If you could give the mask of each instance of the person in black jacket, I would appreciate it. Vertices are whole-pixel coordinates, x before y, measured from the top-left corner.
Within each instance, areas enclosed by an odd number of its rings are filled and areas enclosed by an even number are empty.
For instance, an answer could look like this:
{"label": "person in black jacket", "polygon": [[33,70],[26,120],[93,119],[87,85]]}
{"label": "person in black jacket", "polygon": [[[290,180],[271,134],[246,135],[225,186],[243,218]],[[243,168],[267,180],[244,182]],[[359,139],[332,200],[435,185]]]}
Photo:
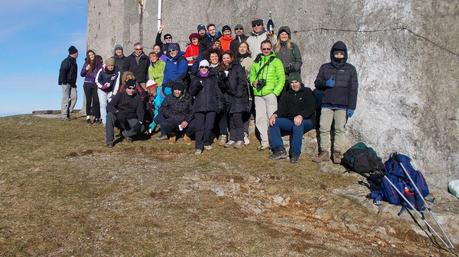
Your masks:
{"label": "person in black jacket", "polygon": [[282,138],[282,132],[290,135],[290,163],[297,163],[301,152],[303,134],[314,128],[315,118],[315,109],[316,105],[315,98],[310,88],[306,87],[301,83],[301,79],[298,74],[292,74],[289,78],[290,85],[286,91],[281,95],[277,111],[270,117],[269,122],[270,127],[268,131],[270,140],[270,148],[272,149],[272,153],[269,159],[277,160],[286,158],[287,154],[284,148]]}
{"label": "person in black jacket", "polygon": [[121,73],[119,74],[123,74],[124,70],[124,65],[126,58],[125,54],[124,56],[124,51],[122,45],[118,44],[116,44],[114,50],[114,55],[113,57],[115,61],[115,65],[118,70]]}
{"label": "person in black jacket", "polygon": [[347,46],[342,41],[338,41],[332,47],[330,53],[331,62],[323,64],[320,68],[315,81],[315,87],[322,92],[320,123],[320,154],[312,161],[317,162],[329,161],[330,157],[329,151],[331,147],[330,132],[333,120],[335,129],[334,136],[333,156],[332,157],[333,162],[337,164],[341,162],[342,154],[345,150],[346,139],[345,136],[345,128],[348,118],[352,117],[357,104],[358,82],[357,73],[355,67],[347,62],[348,57]]}
{"label": "person in black jacket", "polygon": [[124,92],[116,94],[108,104],[107,107],[106,132],[106,145],[109,147],[113,147],[114,131],[115,126],[120,128],[122,136],[129,142],[132,142],[132,137],[138,134],[143,130],[144,114],[145,112],[143,103],[140,97],[136,92],[136,80],[128,80],[125,84]]}
{"label": "person in black jacket", "polygon": [[[161,37],[164,26],[165,25],[161,24],[156,36],[155,41],[155,45],[156,45],[160,46],[162,53],[162,54],[166,55],[168,51],[169,45],[173,42],[172,35],[168,33],[163,36],[164,40],[164,42],[161,41]],[[179,53],[180,51],[180,46],[179,48]]]}
{"label": "person in black jacket", "polygon": [[143,48],[142,44],[138,42],[134,44],[134,52],[125,59],[123,71],[131,71],[134,75],[137,81],[142,87],[146,91],[146,86],[148,69],[150,61],[147,55],[143,52]]}
{"label": "person in black jacket", "polygon": [[222,64],[223,72],[219,73],[221,74],[222,83],[225,84],[225,95],[227,99],[227,112],[229,116],[229,124],[230,140],[223,146],[227,147],[242,148],[244,145],[244,129],[243,114],[249,112],[249,101],[247,77],[243,67],[236,61],[231,51],[226,51],[222,57]]}
{"label": "person in black jacket", "polygon": [[77,87],[76,83],[77,79],[77,65],[76,60],[78,56],[78,51],[75,46],[70,46],[68,50],[69,55],[61,62],[59,73],[58,83],[62,88],[61,114],[64,120],[70,120],[70,114],[73,110],[75,106],[77,99]]}
{"label": "person in black jacket", "polygon": [[206,60],[202,60],[199,64],[199,71],[192,75],[190,87],[190,95],[194,97],[193,111],[194,119],[194,124],[196,124],[195,143],[195,155],[200,155],[204,149],[208,150],[212,150],[212,142],[211,138],[215,120],[216,114],[222,106],[221,102],[222,95],[219,87],[219,83],[217,71],[213,69],[209,69],[210,63]]}
{"label": "person in black jacket", "polygon": [[237,55],[238,53],[238,48],[240,44],[241,43],[246,41],[248,37],[248,36],[244,34],[244,29],[242,25],[241,24],[237,24],[234,28],[235,34],[235,36],[233,40],[230,45],[230,49],[234,55]]}
{"label": "person in black jacket", "polygon": [[161,106],[161,113],[163,118],[160,122],[160,126],[163,133],[169,136],[169,142],[172,144],[176,142],[176,139],[179,134],[184,134],[184,140],[186,144],[191,144],[191,140],[189,136],[189,125],[193,117],[192,112],[191,98],[186,94],[184,93],[185,85],[179,81],[171,82],[172,93],[171,95],[167,95]]}

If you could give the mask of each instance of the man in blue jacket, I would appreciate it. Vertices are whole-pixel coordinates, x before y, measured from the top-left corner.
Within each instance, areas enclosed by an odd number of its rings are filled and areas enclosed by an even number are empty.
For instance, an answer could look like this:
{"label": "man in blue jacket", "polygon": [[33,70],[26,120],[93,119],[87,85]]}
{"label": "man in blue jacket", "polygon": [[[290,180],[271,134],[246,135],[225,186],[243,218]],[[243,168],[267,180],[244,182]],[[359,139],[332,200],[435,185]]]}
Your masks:
{"label": "man in blue jacket", "polygon": [[64,120],[70,120],[70,114],[73,110],[75,106],[77,99],[77,87],[76,83],[77,79],[77,65],[76,60],[78,56],[78,51],[75,46],[70,46],[68,50],[69,55],[62,62],[60,66],[59,74],[58,83],[62,88],[61,114]]}
{"label": "man in blue jacket", "polygon": [[334,121],[334,142],[332,159],[335,164],[341,163],[342,154],[345,150],[346,139],[345,136],[345,126],[348,119],[352,117],[356,108],[358,88],[358,82],[357,73],[355,67],[347,62],[348,56],[347,46],[342,41],[338,41],[332,47],[330,53],[331,62],[323,64],[320,68],[319,72],[315,81],[315,87],[322,92],[320,124],[320,154],[312,161],[317,162],[329,161],[331,146],[330,134],[332,122]]}

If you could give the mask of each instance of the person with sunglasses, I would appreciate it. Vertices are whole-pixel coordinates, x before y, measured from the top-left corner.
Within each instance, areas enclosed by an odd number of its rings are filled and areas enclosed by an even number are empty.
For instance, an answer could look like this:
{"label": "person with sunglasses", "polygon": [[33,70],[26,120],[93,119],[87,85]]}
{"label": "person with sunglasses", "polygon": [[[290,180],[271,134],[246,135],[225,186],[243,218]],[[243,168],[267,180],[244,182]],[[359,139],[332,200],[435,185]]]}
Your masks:
{"label": "person with sunglasses", "polygon": [[163,84],[166,84],[171,81],[183,80],[187,73],[188,69],[188,65],[187,61],[183,55],[183,52],[181,52],[177,43],[170,43],[169,46],[165,63],[164,76],[163,80]]}
{"label": "person with sunglasses", "polygon": [[253,30],[251,36],[247,38],[246,42],[247,42],[252,50],[252,55],[254,58],[261,54],[260,46],[262,42],[266,40],[270,40],[273,45],[275,43],[277,39],[275,34],[271,32],[268,32],[264,27],[263,20],[261,19],[256,19],[252,21],[252,28]]}
{"label": "person with sunglasses", "polygon": [[[164,55],[166,55],[168,50],[169,44],[171,44],[173,42],[172,37],[172,35],[168,33],[163,36],[164,41],[165,42],[161,41],[161,37],[164,26],[165,25],[161,24],[156,36],[155,41],[155,45],[156,45],[160,46],[161,50]],[[180,49],[179,50],[180,52]]]}
{"label": "person with sunglasses", "polygon": [[258,150],[264,150],[269,148],[268,131],[268,120],[277,109],[277,98],[281,93],[285,84],[285,74],[282,62],[275,54],[272,50],[272,43],[268,40],[266,40],[261,43],[260,49],[262,53],[255,60],[251,68],[249,80],[254,92],[256,117],[255,118],[256,128],[258,129],[260,137],[260,143]]}
{"label": "person with sunglasses", "polygon": [[233,40],[230,45],[230,49],[233,53],[233,54],[237,55],[238,51],[239,44],[246,41],[248,37],[248,36],[244,34],[244,29],[242,25],[241,24],[237,24],[234,28],[235,36]]}
{"label": "person with sunglasses", "polygon": [[219,86],[218,71],[214,69],[210,69],[210,63],[206,60],[202,60],[199,64],[199,69],[196,73],[192,74],[190,88],[190,95],[194,97],[193,111],[195,128],[195,155],[198,155],[202,154],[203,150],[212,150],[212,131],[214,127],[216,114],[219,108],[220,102],[219,102],[222,97]]}
{"label": "person with sunglasses", "polygon": [[136,80],[128,80],[125,85],[124,92],[115,95],[109,103],[108,102],[107,108],[106,133],[106,146],[110,148],[114,146],[114,128],[117,127],[121,130],[121,134],[127,142],[132,142],[132,137],[140,133],[143,129],[144,114],[145,112],[143,103],[136,91]]}
{"label": "person with sunglasses", "polygon": [[126,58],[124,65],[125,65],[123,71],[129,71],[133,73],[136,78],[137,82],[141,85],[144,90],[146,90],[146,86],[148,70],[148,67],[150,63],[148,56],[143,52],[143,46],[140,42],[134,43],[134,52]]}

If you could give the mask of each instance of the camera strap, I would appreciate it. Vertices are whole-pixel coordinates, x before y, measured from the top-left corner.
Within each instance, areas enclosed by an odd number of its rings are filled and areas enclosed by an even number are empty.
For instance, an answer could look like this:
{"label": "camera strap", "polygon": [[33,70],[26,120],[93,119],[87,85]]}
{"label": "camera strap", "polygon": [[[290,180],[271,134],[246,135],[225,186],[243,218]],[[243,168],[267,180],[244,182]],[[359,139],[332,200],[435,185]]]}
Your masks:
{"label": "camera strap", "polygon": [[258,80],[259,76],[266,66],[267,66],[277,57],[275,56],[271,56],[266,63],[263,64],[258,71],[256,75],[256,80]]}

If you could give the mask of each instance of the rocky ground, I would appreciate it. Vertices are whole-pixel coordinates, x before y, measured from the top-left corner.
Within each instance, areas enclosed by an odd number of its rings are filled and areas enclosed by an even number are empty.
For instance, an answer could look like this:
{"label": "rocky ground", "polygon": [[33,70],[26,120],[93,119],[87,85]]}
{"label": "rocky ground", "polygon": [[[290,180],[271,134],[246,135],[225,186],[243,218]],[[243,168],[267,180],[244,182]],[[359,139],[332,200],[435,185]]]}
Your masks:
{"label": "rocky ground", "polygon": [[[287,160],[269,161],[267,152],[257,152],[255,143],[242,150],[225,149],[217,147],[199,157],[193,156],[193,146],[186,146],[180,141],[174,145],[150,139],[131,143],[121,142],[111,150],[103,146],[103,127],[86,125],[81,118],[68,122],[29,116],[0,118],[0,239],[0,256],[396,256],[453,256],[442,249],[426,235],[406,212],[400,218],[396,214],[399,208],[384,204],[380,209],[365,198],[369,191],[361,182],[362,178],[330,163],[320,166],[311,162],[305,153],[297,165],[291,165]],[[438,195],[436,211],[450,233],[457,238],[459,206],[457,200],[445,195]]]}

